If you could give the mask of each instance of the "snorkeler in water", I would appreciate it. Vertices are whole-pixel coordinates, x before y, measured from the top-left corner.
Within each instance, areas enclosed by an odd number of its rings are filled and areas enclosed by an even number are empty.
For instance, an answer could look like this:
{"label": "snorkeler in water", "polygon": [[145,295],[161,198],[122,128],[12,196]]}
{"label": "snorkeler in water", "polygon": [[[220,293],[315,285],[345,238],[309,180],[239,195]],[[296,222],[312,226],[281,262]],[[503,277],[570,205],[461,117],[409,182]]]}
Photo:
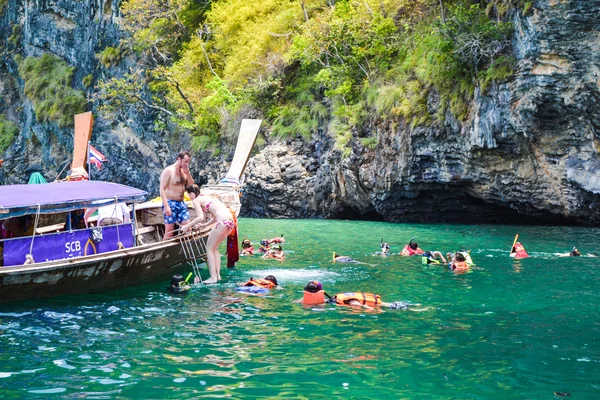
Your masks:
{"label": "snorkeler in water", "polygon": [[[181,294],[187,292],[190,288],[190,287],[187,281],[179,274],[177,274],[172,277],[169,288],[168,288],[170,292],[178,294]],[[188,274],[188,280],[191,275],[191,272],[189,276]]]}
{"label": "snorkeler in water", "polygon": [[265,239],[261,240],[261,245],[264,241],[265,245],[278,244],[285,244],[285,239],[283,235],[283,233],[280,237],[276,237],[269,239]]}
{"label": "snorkeler in water", "polygon": [[362,308],[372,309],[376,307],[384,307],[392,309],[407,309],[412,306],[417,306],[421,304],[412,304],[408,302],[400,301],[388,303],[382,301],[380,296],[372,293],[356,292],[339,293],[332,297],[325,293],[321,283],[317,281],[311,281],[305,286],[303,298],[296,301],[306,305],[316,305],[329,303],[343,306],[364,307]]}
{"label": "snorkeler in water", "polygon": [[246,282],[240,285],[242,287],[249,287],[251,286],[264,288],[269,289],[271,289],[277,286],[278,286],[278,282],[276,278],[272,275],[268,275],[263,279],[257,279],[251,278]]}
{"label": "snorkeler in water", "polygon": [[445,259],[441,252],[437,251],[425,251],[422,255],[422,260],[423,264],[446,264],[447,262],[446,257]]}
{"label": "snorkeler in water", "polygon": [[255,294],[266,294],[272,289],[278,286],[278,281],[273,275],[269,275],[262,279],[257,279],[251,278],[246,282],[240,285],[236,289],[236,291],[239,292]]}
{"label": "snorkeler in water", "polygon": [[346,256],[342,256],[338,255],[334,252],[333,255],[333,262],[346,263],[360,263],[350,257]]}
{"label": "snorkeler in water", "polygon": [[422,255],[425,251],[420,248],[419,247],[417,242],[416,242],[414,237],[413,237],[408,244],[404,246],[403,250],[400,253],[401,256],[407,256]]}
{"label": "snorkeler in water", "polygon": [[462,252],[456,252],[451,260],[449,267],[450,270],[465,271],[469,269],[470,269],[470,265],[467,263],[466,258]]}
{"label": "snorkeler in water", "polygon": [[242,249],[240,252],[241,257],[242,256],[253,255],[254,253],[254,248],[252,245],[251,241],[246,238],[244,238],[241,245]]}
{"label": "snorkeler in water", "polygon": [[267,258],[280,260],[281,261],[285,259],[285,254],[281,245],[279,244],[274,244],[276,245],[272,245],[262,257],[263,258]]}
{"label": "snorkeler in water", "polygon": [[389,255],[390,251],[390,246],[388,243],[383,241],[383,237],[380,242],[380,246],[381,252],[379,253],[383,256]]}
{"label": "snorkeler in water", "polygon": [[570,257],[568,256],[576,257],[599,257],[598,253],[594,252],[587,253],[585,256],[580,252],[580,250],[575,247],[573,247],[573,249],[568,253],[559,254],[559,257]]}

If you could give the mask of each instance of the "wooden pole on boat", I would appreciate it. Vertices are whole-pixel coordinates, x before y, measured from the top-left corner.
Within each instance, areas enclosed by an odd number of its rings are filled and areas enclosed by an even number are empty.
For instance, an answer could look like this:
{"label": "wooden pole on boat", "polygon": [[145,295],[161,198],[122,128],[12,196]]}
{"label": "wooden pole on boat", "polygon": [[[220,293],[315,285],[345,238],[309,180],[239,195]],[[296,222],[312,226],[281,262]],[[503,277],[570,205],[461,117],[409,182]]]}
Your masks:
{"label": "wooden pole on boat", "polygon": [[511,247],[510,253],[512,254],[514,247],[518,239],[518,236],[520,235],[516,234],[515,238]]}
{"label": "wooden pole on boat", "polygon": [[240,131],[233,158],[225,178],[231,178],[236,180],[240,180],[244,170],[249,160],[251,152],[254,146],[262,120],[254,119],[243,119],[240,127]]}

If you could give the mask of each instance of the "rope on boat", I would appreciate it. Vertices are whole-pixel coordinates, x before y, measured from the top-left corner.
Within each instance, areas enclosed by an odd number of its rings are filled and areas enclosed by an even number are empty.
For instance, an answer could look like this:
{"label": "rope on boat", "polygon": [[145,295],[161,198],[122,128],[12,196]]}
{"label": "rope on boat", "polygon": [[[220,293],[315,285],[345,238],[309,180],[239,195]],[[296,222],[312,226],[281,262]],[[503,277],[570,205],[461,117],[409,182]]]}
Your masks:
{"label": "rope on boat", "polygon": [[[122,249],[126,248],[124,246],[120,240],[120,225],[116,225],[117,235],[117,245],[118,249]],[[110,217],[114,219],[116,217],[118,204],[118,199],[116,195],[114,198],[115,199],[115,203],[113,209],[112,216]],[[124,217],[123,215],[123,219],[124,221]]]}
{"label": "rope on boat", "polygon": [[37,207],[37,209],[34,226],[32,238],[31,240],[29,254],[26,255],[26,260],[24,264],[24,265],[31,264],[35,263],[32,253],[34,242],[35,237],[39,220],[39,218],[41,210],[41,206],[38,202]]}

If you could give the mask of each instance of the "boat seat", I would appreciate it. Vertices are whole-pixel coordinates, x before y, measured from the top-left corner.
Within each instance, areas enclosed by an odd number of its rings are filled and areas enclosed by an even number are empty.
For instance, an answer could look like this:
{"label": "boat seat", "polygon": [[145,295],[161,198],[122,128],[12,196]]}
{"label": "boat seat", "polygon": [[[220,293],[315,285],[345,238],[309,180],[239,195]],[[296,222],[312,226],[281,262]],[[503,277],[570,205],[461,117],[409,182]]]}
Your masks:
{"label": "boat seat", "polygon": [[65,223],[58,223],[60,224],[56,224],[38,228],[36,229],[36,233],[39,234],[44,234],[58,232],[62,231],[65,227]]}

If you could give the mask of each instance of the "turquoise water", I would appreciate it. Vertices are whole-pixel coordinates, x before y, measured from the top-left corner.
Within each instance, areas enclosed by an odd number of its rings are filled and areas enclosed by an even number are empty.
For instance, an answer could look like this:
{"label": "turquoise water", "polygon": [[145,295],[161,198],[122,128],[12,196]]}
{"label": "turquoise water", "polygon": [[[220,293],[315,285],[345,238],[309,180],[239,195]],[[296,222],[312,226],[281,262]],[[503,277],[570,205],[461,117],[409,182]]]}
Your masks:
{"label": "turquoise water", "polygon": [[[600,258],[557,258],[576,244],[582,251],[600,251],[597,240],[600,230],[587,228],[490,226],[486,225],[428,225],[346,221],[240,219],[240,232],[257,243],[260,239],[285,234],[286,261],[264,260],[257,257],[243,257],[235,270],[223,271],[224,283],[208,287],[196,287],[185,297],[172,296],[165,291],[168,282],[108,294],[61,298],[0,306],[0,395],[3,399],[18,398],[256,398],[459,399],[559,398],[552,393],[565,391],[575,399],[600,399]],[[319,279],[327,292],[366,291],[380,294],[385,301],[405,300],[422,304],[411,310],[368,310],[330,306],[307,308],[295,303],[308,279]],[[376,255],[381,237],[390,243],[395,254],[414,236],[423,249],[447,251],[468,247],[478,267],[459,275],[440,266],[423,266],[419,258]],[[266,297],[237,294],[234,287],[250,277],[262,277],[273,273],[281,285]],[[507,256],[516,232],[532,258],[516,261]],[[364,264],[335,264],[330,261],[333,251],[356,258]]]}

